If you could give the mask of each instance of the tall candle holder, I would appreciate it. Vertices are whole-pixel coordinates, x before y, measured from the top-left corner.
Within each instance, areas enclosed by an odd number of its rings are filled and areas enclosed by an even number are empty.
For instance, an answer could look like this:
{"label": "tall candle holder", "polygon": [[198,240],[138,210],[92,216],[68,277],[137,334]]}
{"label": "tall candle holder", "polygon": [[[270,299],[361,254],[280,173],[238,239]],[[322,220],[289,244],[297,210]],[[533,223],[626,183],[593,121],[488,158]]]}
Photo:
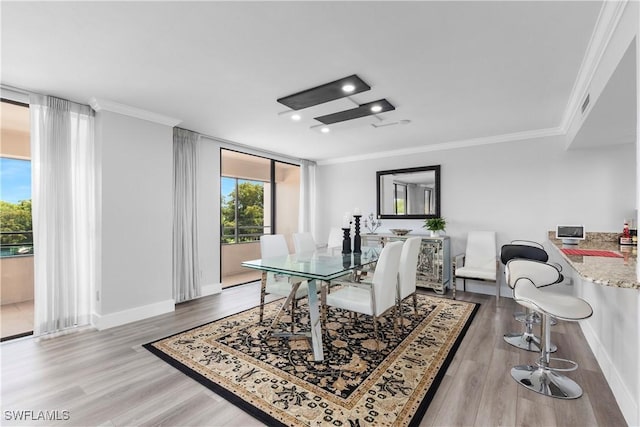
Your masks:
{"label": "tall candle holder", "polygon": [[350,232],[350,228],[342,228],[343,232],[343,239],[342,254],[350,254],[351,252],[351,243]]}
{"label": "tall candle holder", "polygon": [[355,228],[354,241],[354,245],[353,252],[356,253],[361,253],[361,246],[360,225],[360,219],[362,215],[353,215],[355,219]]}

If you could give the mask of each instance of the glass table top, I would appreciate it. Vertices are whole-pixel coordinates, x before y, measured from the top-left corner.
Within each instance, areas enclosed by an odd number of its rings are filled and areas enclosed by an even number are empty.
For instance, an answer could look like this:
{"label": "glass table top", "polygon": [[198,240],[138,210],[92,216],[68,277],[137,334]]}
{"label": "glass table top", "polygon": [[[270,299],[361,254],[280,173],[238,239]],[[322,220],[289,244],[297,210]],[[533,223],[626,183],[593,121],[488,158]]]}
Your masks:
{"label": "glass table top", "polygon": [[306,253],[260,259],[242,262],[241,266],[255,269],[297,276],[306,278],[323,280],[327,281],[341,276],[351,270],[376,262],[382,249],[378,247],[363,247],[361,254],[349,254],[343,255],[340,248],[333,248]]}

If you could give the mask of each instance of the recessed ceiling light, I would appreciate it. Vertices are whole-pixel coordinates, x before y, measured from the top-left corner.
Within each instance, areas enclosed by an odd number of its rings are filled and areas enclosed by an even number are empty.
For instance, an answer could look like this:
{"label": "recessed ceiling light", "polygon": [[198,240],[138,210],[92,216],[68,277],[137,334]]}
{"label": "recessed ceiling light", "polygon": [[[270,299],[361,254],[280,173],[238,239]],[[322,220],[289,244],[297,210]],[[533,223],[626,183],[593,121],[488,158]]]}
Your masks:
{"label": "recessed ceiling light", "polygon": [[375,113],[381,112],[382,110],[382,106],[377,104],[371,107],[371,111]]}
{"label": "recessed ceiling light", "polygon": [[330,128],[326,127],[323,127],[319,130],[323,133],[328,133],[330,132]]}
{"label": "recessed ceiling light", "polygon": [[342,90],[347,93],[353,92],[355,90],[355,86],[352,84],[348,83],[342,86]]}
{"label": "recessed ceiling light", "polygon": [[292,120],[297,121],[301,120],[301,116],[298,114],[293,114],[291,117]]}

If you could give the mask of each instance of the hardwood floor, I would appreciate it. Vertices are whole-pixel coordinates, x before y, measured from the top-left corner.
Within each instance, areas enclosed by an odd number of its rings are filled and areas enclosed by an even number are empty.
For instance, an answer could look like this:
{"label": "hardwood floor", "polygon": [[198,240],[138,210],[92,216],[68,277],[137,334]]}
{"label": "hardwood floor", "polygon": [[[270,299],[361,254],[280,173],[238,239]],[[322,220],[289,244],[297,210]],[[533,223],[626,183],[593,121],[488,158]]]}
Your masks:
{"label": "hardwood floor", "polygon": [[[96,331],[89,328],[46,339],[27,338],[2,344],[0,348],[2,363],[1,393],[2,425],[61,425],[102,426],[147,425],[190,426],[255,426],[261,423],[142,348],[143,344],[257,305],[259,300],[259,286],[253,283],[226,289],[220,294],[181,304],[172,313],[104,331]],[[584,388],[584,395],[578,400],[569,401],[547,398],[525,389],[511,379],[509,372],[512,365],[533,362],[537,355],[510,346],[502,340],[503,333],[521,328],[511,315],[518,306],[510,299],[502,298],[496,309],[495,297],[459,292],[458,299],[479,302],[481,306],[420,425],[425,426],[622,426],[626,424],[611,392],[577,324],[561,322],[553,328],[552,339],[559,347],[557,355],[577,361],[581,367],[570,375]],[[15,421],[15,411],[33,411],[32,418],[37,418],[39,411],[55,411],[60,421]]]}

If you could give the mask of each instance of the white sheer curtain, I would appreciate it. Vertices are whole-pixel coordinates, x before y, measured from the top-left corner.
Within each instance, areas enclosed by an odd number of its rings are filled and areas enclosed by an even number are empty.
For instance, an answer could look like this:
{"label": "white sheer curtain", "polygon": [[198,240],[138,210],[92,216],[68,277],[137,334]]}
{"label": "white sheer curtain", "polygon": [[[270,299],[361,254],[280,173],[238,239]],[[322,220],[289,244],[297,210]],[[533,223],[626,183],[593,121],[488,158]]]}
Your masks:
{"label": "white sheer curtain", "polygon": [[35,319],[34,334],[39,335],[89,323],[90,305],[90,295],[95,286],[96,270],[96,219],[94,141],[94,114],[90,107],[61,99],[39,95],[30,95],[32,169],[32,206],[34,241],[34,303]]}
{"label": "white sheer curtain", "polygon": [[311,232],[314,237],[318,240],[316,225],[316,163],[308,160],[302,160],[300,166],[300,192],[299,215],[299,232]]}
{"label": "white sheer curtain", "polygon": [[198,244],[197,197],[198,147],[198,134],[184,129],[174,128],[173,146],[174,150],[174,205],[173,228],[173,287],[174,299],[177,303],[189,300],[201,295],[201,291]]}

